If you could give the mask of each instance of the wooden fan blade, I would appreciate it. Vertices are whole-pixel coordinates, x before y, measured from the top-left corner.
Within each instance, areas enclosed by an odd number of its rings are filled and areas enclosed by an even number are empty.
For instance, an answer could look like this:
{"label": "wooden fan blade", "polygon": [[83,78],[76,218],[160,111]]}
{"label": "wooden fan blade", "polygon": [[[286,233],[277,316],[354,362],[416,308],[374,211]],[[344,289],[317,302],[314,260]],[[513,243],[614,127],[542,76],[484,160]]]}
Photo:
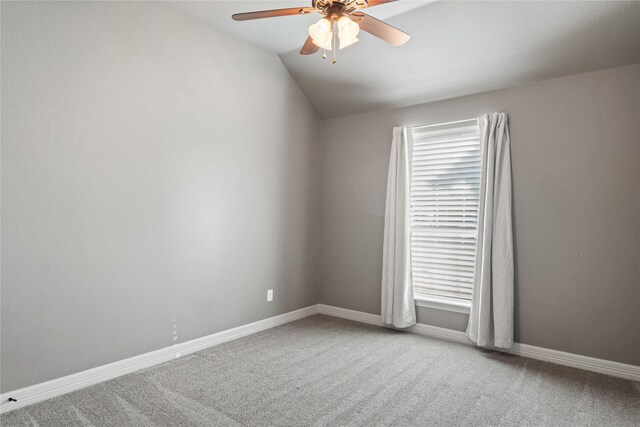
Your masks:
{"label": "wooden fan blade", "polygon": [[260,11],[251,12],[243,13],[237,13],[232,15],[232,19],[236,21],[242,21],[266,18],[295,15],[304,14],[315,12],[315,8],[306,7],[301,8],[293,8],[279,9]]}
{"label": "wooden fan blade", "polygon": [[353,14],[361,30],[365,31],[395,46],[399,46],[405,43],[410,39],[410,35],[384,22],[364,13],[359,12]]}
{"label": "wooden fan blade", "polygon": [[301,55],[308,55],[316,53],[319,49],[319,45],[318,47],[315,43],[314,44],[312,38],[309,36],[306,40],[300,52]]}
{"label": "wooden fan blade", "polygon": [[372,7],[383,4],[398,1],[396,0],[368,0],[368,2],[362,1],[357,1],[354,6],[358,9],[369,7]]}

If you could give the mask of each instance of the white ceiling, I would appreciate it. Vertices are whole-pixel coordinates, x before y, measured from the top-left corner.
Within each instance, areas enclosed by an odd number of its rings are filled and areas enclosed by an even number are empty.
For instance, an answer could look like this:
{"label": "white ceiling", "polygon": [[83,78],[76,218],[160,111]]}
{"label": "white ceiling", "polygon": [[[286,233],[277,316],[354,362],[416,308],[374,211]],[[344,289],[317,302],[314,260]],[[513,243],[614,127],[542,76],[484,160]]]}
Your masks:
{"label": "white ceiling", "polygon": [[359,43],[338,52],[338,64],[321,60],[320,55],[302,56],[297,53],[306,37],[307,26],[318,19],[317,15],[274,18],[255,21],[235,22],[230,19],[231,13],[306,5],[308,1],[247,1],[167,2],[172,6],[227,32],[278,53],[290,72],[321,117],[333,117],[379,109],[411,105],[523,84],[539,80],[640,62],[640,2],[590,1],[507,2],[489,1],[402,1],[370,8],[367,12],[411,34],[411,41],[400,47],[393,47],[368,34],[361,34]]}

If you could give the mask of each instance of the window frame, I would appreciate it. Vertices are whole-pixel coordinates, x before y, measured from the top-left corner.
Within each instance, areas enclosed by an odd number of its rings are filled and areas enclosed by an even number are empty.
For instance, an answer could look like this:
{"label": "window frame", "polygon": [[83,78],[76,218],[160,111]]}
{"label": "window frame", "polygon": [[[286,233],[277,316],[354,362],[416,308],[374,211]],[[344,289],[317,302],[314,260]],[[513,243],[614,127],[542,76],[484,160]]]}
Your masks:
{"label": "window frame", "polygon": [[[445,311],[465,314],[469,314],[471,305],[471,300],[460,299],[451,297],[431,295],[418,292],[414,289],[413,294],[416,307],[423,307]],[[413,156],[414,146],[414,133],[415,129],[422,129],[430,127],[444,126],[473,121],[477,123],[479,131],[478,133],[481,168],[482,168],[482,146],[481,142],[482,132],[481,124],[479,119],[473,118],[448,122],[444,122],[410,127],[410,160],[409,168],[412,177],[414,170]],[[412,236],[413,228],[409,221],[409,235]],[[477,253],[476,251],[475,258],[474,278],[475,276],[475,268],[477,268]],[[480,187],[480,191],[482,187],[482,172],[480,172]],[[410,201],[409,211],[411,215],[412,206]],[[476,232],[480,231],[478,225],[476,225]],[[410,242],[410,250],[412,251],[412,245]],[[413,276],[413,263],[411,266]],[[411,192],[411,182],[410,184],[410,194]]]}

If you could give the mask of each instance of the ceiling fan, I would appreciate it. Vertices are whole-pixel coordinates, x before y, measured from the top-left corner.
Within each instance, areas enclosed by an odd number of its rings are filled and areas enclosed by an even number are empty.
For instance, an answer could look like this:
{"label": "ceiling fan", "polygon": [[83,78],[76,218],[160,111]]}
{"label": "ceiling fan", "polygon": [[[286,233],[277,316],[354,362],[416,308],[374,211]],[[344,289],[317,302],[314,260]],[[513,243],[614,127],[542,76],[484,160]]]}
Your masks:
{"label": "ceiling fan", "polygon": [[270,10],[233,14],[232,18],[236,21],[242,21],[283,16],[302,15],[313,13],[324,15],[318,22],[309,27],[309,35],[299,53],[305,55],[314,54],[321,48],[328,50],[334,50],[334,64],[335,62],[335,49],[338,45],[336,37],[339,41],[339,48],[341,49],[359,41],[357,35],[360,29],[369,33],[395,46],[399,46],[407,42],[411,36],[406,33],[361,11],[362,9],[396,1],[398,0],[312,0],[312,6]]}

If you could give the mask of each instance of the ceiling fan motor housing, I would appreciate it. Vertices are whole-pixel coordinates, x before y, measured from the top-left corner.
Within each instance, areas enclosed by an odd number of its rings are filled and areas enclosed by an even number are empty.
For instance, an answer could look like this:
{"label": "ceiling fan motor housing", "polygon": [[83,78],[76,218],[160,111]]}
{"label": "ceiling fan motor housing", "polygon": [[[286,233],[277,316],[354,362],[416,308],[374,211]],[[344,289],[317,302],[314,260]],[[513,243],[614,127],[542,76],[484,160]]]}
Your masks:
{"label": "ceiling fan motor housing", "polygon": [[368,0],[312,0],[312,5],[319,13],[324,14],[331,18],[347,14],[353,11],[357,8],[368,7]]}

